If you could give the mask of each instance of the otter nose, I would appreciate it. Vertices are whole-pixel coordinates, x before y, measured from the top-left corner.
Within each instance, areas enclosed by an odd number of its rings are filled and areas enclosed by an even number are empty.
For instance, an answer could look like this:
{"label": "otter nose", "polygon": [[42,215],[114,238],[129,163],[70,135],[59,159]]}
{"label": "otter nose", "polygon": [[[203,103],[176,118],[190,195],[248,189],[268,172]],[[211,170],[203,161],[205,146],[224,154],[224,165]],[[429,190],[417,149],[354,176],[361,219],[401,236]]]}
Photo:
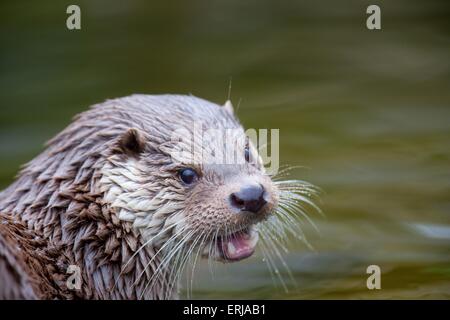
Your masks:
{"label": "otter nose", "polygon": [[248,211],[256,213],[266,204],[266,200],[264,198],[264,189],[262,185],[258,184],[247,185],[242,187],[238,192],[231,194],[230,198],[232,206],[242,211]]}

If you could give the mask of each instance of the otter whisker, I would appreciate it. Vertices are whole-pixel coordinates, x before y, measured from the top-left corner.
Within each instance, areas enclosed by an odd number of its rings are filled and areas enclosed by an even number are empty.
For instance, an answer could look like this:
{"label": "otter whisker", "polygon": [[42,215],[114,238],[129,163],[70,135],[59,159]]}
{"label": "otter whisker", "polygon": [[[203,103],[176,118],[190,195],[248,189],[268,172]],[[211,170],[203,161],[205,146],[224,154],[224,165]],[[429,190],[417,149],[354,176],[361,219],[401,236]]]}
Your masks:
{"label": "otter whisker", "polygon": [[[171,271],[169,278],[174,279],[172,281],[172,285],[179,282],[181,277],[185,270],[185,268],[191,257],[191,253],[192,253],[196,245],[200,240],[202,233],[199,233],[192,242],[189,247],[183,247],[184,251],[180,251],[180,255],[177,256],[177,261]],[[187,295],[189,295],[189,281],[188,274],[190,274],[186,272],[186,277]],[[179,267],[174,267],[178,265],[178,259],[179,261]],[[172,278],[172,275],[175,270],[175,274]],[[195,230],[195,235],[197,232],[197,230]]]}
{"label": "otter whisker", "polygon": [[[312,245],[308,242],[306,237],[301,226],[298,221],[293,220],[293,218],[288,214],[286,213],[280,216],[287,217],[288,221],[288,223],[283,223],[286,230],[295,238],[299,240],[307,246],[309,250],[315,251],[315,250]],[[282,208],[280,206],[277,210],[277,213],[280,214],[286,211]],[[295,230],[292,226],[296,227]]]}
{"label": "otter whisker", "polygon": [[310,191],[309,197],[310,196],[317,196],[323,193],[322,189],[306,181],[302,180],[282,180],[280,181],[275,181],[274,184],[281,190],[297,190],[301,191],[303,190]]}
{"label": "otter whisker", "polygon": [[[146,263],[146,265],[143,270],[138,276],[136,280],[133,284],[133,286],[137,284],[140,280],[140,279],[146,271],[148,268],[158,255],[161,252],[167,247],[171,245],[173,241],[175,241],[179,234],[178,233],[173,235],[153,254],[153,255],[151,259]],[[184,226],[183,226],[184,228],[186,227]]]}
{"label": "otter whisker", "polygon": [[286,164],[282,164],[284,165],[280,165],[279,170],[274,174],[270,174],[268,175],[272,178],[278,177],[283,174],[287,171],[291,170],[291,167],[295,168],[295,166],[293,166]]}
{"label": "otter whisker", "polygon": [[218,254],[217,249],[218,251],[217,245],[218,247],[218,234],[220,229],[218,227],[211,241],[210,242],[208,253],[208,262],[209,270],[212,276],[214,277],[214,273],[212,261],[212,257],[217,255]]}
{"label": "otter whisker", "polygon": [[297,168],[306,169],[310,169],[309,167],[297,165],[292,166],[288,165],[287,166],[287,167],[283,169],[278,171],[276,174],[272,175],[271,174],[271,179],[275,182],[280,181],[278,180],[291,174],[290,171],[292,171],[294,169],[299,169]]}
{"label": "otter whisker", "polygon": [[[165,278],[169,279],[167,286],[166,291],[167,292],[179,282],[178,277],[183,271],[183,261],[187,254],[188,249],[184,245],[177,248],[175,254],[171,257],[165,261],[165,266],[166,264],[167,271],[161,270],[162,273],[165,274]],[[151,287],[155,284],[153,284],[149,287]]]}
{"label": "otter whisker", "polygon": [[275,238],[274,238],[272,233],[270,232],[263,232],[267,234],[267,235],[264,240],[267,241],[267,242],[269,249],[271,248],[280,261],[292,282],[296,287],[297,285],[296,281],[291,271],[279,250],[278,251],[278,246],[282,247],[287,252],[288,250]]}
{"label": "otter whisker", "polygon": [[308,182],[301,180],[281,180],[279,181],[275,181],[274,184],[280,189],[290,189],[309,190],[314,191],[315,194],[319,194],[323,192],[322,190],[314,185],[308,183]]}
{"label": "otter whisker", "polygon": [[279,208],[283,209],[285,210],[277,210],[281,215],[293,222],[294,221],[290,218],[294,216],[297,217],[297,212],[302,216],[315,228],[318,233],[320,233],[317,227],[307,214],[305,209],[300,203],[305,203],[311,206],[318,212],[322,214],[321,210],[310,200],[304,196],[298,194],[298,191],[302,192],[307,189],[306,195],[317,194],[317,190],[313,186],[306,182],[299,180],[290,180],[277,183],[277,186],[279,186],[280,192]]}
{"label": "otter whisker", "polygon": [[192,295],[193,282],[195,270],[196,265],[199,253],[203,248],[204,240],[209,238],[209,237],[212,232],[211,231],[207,233],[205,233],[204,237],[203,237],[196,254],[194,260],[192,267],[191,276],[190,289],[188,297],[191,297]]}
{"label": "otter whisker", "polygon": [[142,250],[161,234],[165,232],[179,224],[179,223],[184,222],[184,219],[181,219],[181,220],[175,223],[168,226],[146,241],[138,248],[128,260],[126,264],[120,269],[122,269],[117,278],[113,287],[113,291],[117,285],[120,278],[123,274],[124,270],[126,270],[126,268],[137,255]]}
{"label": "otter whisker", "polygon": [[302,227],[298,218],[298,216],[292,215],[287,213],[285,209],[283,207],[279,206],[276,211],[277,217],[278,215],[278,220],[283,226],[284,230],[288,231],[289,232],[294,236],[299,239],[303,239],[298,237],[298,232],[300,232],[301,236],[303,236],[303,232]]}
{"label": "otter whisker", "polygon": [[[178,243],[177,243],[175,248],[170,251],[167,256],[165,256],[154,273],[154,274],[148,282],[144,289],[144,293],[147,290],[148,286],[152,287],[155,280],[161,274],[163,275],[165,273],[161,273],[161,270],[164,271],[167,267],[173,257],[178,257],[183,254],[183,250],[185,246],[185,244],[191,241],[191,236],[197,232],[195,230],[191,230],[188,234],[182,236],[185,238]],[[172,274],[177,264],[176,262],[171,269],[169,277],[169,281],[174,283],[175,280],[172,279]],[[181,265],[182,266],[184,265],[184,258],[182,258]],[[186,257],[186,254],[182,255]],[[178,267],[180,270],[182,267]]]}
{"label": "otter whisker", "polygon": [[265,248],[267,253],[266,257],[272,266],[275,274],[278,278],[285,292],[288,292],[288,289],[286,284],[282,276],[281,275],[279,270],[272,256],[272,254],[267,245],[265,242],[267,236],[263,230],[261,230],[261,236],[262,234],[261,240],[262,238],[261,245],[261,246]]}
{"label": "otter whisker", "polygon": [[318,195],[318,191],[311,188],[305,187],[291,186],[289,187],[279,187],[280,194],[281,193],[283,193],[286,197],[287,195],[286,194],[290,192],[293,193],[297,194],[302,195],[311,199],[313,199],[317,197]]}
{"label": "otter whisker", "polygon": [[280,191],[280,197],[279,204],[288,208],[287,212],[293,211],[297,211],[301,213],[305,218],[309,220],[309,218],[306,213],[306,211],[302,204],[304,203],[314,208],[317,212],[323,216],[321,209],[312,201],[306,197],[295,192],[289,191]]}
{"label": "otter whisker", "polygon": [[[279,249],[280,248],[287,254],[285,230],[306,244],[309,248],[313,250],[303,233],[300,216],[304,218],[320,234],[319,230],[315,223],[310,219],[306,209],[302,204],[306,204],[319,213],[323,215],[322,210],[310,199],[320,194],[320,189],[303,180],[285,180],[274,182],[279,191],[279,201],[278,206],[275,210],[275,219],[269,219],[266,223],[262,223],[259,229],[261,240],[260,247],[273,280],[275,274],[286,292],[288,289],[278,268],[275,257],[278,259],[294,284],[296,285],[296,282],[291,271],[283,257]],[[295,167],[288,167],[272,177],[273,180],[279,178]]]}
{"label": "otter whisker", "polygon": [[313,202],[304,196],[291,192],[281,192],[280,191],[282,200],[297,200],[291,202],[296,203],[303,202],[309,205],[314,208],[316,212],[317,212],[323,216],[323,213],[321,209]]}
{"label": "otter whisker", "polygon": [[274,239],[282,250],[286,253],[290,252],[286,246],[286,235],[285,230],[283,227],[283,223],[279,220],[272,220],[262,225],[262,229],[266,230],[270,237]]}
{"label": "otter whisker", "polygon": [[[165,271],[162,267],[159,272],[164,278],[168,279],[166,287],[166,290],[168,290],[177,283],[177,279],[171,275],[176,271],[174,270],[178,270],[175,272],[181,272],[181,265],[180,263],[182,259],[181,258],[184,254],[185,248],[182,244],[182,246],[176,247],[172,250],[176,251],[174,255],[164,261],[166,270]],[[154,282],[150,281],[149,280],[150,288],[154,286]]]}
{"label": "otter whisker", "polygon": [[[275,287],[277,286],[277,282],[275,276],[272,266],[269,261],[267,256],[268,254],[263,246],[260,245],[259,247],[261,252],[263,256],[263,263],[264,261],[266,265],[270,274],[272,282]],[[260,232],[260,236],[263,237],[263,236]]]}
{"label": "otter whisker", "polygon": [[299,216],[294,213],[298,213],[308,221],[308,222],[315,230],[319,235],[321,234],[317,226],[306,213],[304,209],[300,204],[295,202],[291,202],[286,199],[283,203],[280,203],[280,207],[283,207],[286,211],[288,213],[292,216],[292,215],[297,216]]}
{"label": "otter whisker", "polygon": [[[153,285],[152,283],[156,282],[156,280],[161,276],[165,274],[160,272],[162,271],[160,270],[165,271],[166,265],[174,255],[178,253],[178,251],[182,249],[185,244],[186,243],[191,240],[190,239],[191,235],[194,234],[194,231],[190,231],[192,232],[188,232],[180,242],[176,243],[175,244],[175,248],[169,251],[167,256],[164,256],[163,258],[154,272],[154,273],[150,279],[149,279],[142,292],[140,298],[141,299],[149,287],[151,288]],[[179,234],[178,232],[177,235]]]}
{"label": "otter whisker", "polygon": [[[178,282],[181,275],[185,269],[185,267],[191,257],[192,252],[195,250],[197,244],[203,236],[203,232],[201,232],[194,240],[191,245],[182,257],[180,267],[176,268],[172,268],[171,274],[170,274],[169,278],[172,279],[172,273],[175,269],[177,271],[176,272],[172,282],[172,286],[173,285]],[[187,289],[188,291],[189,289],[189,284]],[[189,294],[189,292],[186,293]]]}

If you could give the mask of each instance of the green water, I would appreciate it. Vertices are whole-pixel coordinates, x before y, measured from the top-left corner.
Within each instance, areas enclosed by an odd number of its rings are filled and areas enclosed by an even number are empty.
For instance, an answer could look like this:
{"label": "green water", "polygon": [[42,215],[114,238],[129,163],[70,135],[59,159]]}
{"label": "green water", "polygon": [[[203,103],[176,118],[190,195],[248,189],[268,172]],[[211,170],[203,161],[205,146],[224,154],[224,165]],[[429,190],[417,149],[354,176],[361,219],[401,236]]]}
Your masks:
{"label": "green water", "polygon": [[[288,293],[272,278],[259,254],[238,264],[219,266],[211,277],[206,263],[201,263],[195,275],[194,298],[450,298],[450,33],[448,1],[376,1],[382,8],[382,31],[370,31],[365,28],[366,9],[370,1],[191,1],[124,1],[113,4],[109,1],[9,1],[0,3],[0,187],[8,186],[21,165],[41,151],[43,143],[67,125],[73,115],[102,100],[134,93],[190,93],[220,103],[226,101],[230,76],[232,80],[231,95],[246,128],[280,128],[281,163],[308,167],[293,171],[292,177],[310,181],[324,189],[322,208],[326,216],[311,215],[321,233],[317,234],[311,226],[305,225],[305,231],[315,251],[293,241],[285,260],[293,274],[293,281],[279,268],[289,288]],[[69,32],[65,27],[66,7],[75,2],[82,8],[82,30]],[[366,268],[372,264],[380,265],[382,290],[368,290]]]}

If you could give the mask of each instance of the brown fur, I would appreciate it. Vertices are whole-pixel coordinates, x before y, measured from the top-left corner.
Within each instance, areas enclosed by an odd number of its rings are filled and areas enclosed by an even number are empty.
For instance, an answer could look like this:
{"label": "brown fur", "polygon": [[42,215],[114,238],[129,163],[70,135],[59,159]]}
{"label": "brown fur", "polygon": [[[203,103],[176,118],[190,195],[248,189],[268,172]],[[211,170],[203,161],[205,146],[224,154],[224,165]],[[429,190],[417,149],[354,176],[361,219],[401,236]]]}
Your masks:
{"label": "brown fur", "polygon": [[46,240],[27,228],[27,226],[22,222],[15,221],[12,217],[5,215],[1,215],[2,223],[0,226],[0,284],[0,297],[12,299],[32,299],[43,298],[47,299],[62,298],[69,298],[73,295],[66,290],[59,290],[61,282],[64,282],[64,266],[68,261],[64,254],[64,249],[52,247],[48,245]]}

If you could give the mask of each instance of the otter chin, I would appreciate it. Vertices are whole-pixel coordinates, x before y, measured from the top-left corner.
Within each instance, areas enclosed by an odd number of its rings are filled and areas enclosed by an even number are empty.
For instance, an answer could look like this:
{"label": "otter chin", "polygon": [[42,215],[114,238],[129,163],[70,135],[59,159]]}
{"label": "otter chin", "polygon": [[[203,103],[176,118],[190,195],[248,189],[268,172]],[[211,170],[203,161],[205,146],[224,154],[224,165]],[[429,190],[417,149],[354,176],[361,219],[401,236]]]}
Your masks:
{"label": "otter chin", "polygon": [[251,257],[260,246],[270,269],[274,266],[274,257],[281,257],[280,250],[286,251],[286,240],[290,237],[304,239],[301,228],[302,220],[308,208],[318,209],[312,201],[319,190],[310,184],[297,180],[281,180],[288,170],[282,170],[276,175],[267,173],[260,155],[235,115],[231,101],[221,106],[193,96],[173,95],[133,95],[97,104],[74,118],[71,124],[47,143],[45,150],[25,166],[11,185],[0,193],[0,271],[0,298],[23,299],[171,299],[179,297],[181,276],[188,265],[195,266],[199,257],[224,263],[235,262]]}

